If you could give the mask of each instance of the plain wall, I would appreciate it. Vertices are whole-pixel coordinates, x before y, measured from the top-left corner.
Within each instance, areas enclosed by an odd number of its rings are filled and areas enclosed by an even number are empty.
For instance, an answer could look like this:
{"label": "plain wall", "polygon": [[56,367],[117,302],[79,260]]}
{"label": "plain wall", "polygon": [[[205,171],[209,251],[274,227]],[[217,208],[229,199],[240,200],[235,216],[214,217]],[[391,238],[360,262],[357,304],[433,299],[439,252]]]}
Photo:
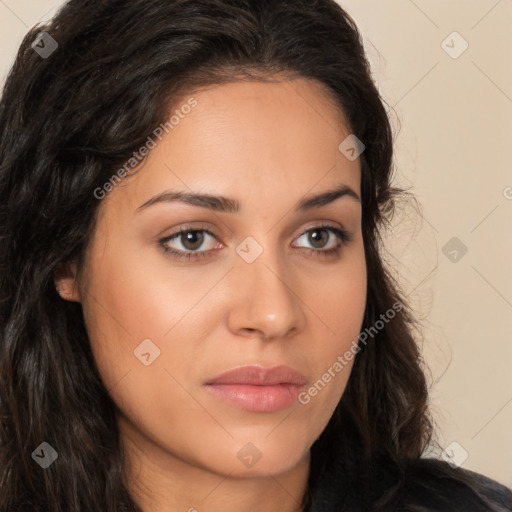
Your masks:
{"label": "plain wall", "polygon": [[[512,170],[509,151],[512,141],[512,2],[504,0],[414,0],[347,0],[339,2],[354,19],[360,29],[378,86],[389,107],[396,133],[396,185],[410,188],[421,203],[421,218],[409,203],[397,211],[394,229],[386,235],[389,264],[393,267],[407,296],[421,319],[424,357],[432,372],[431,406],[439,431],[439,439],[456,464],[487,475],[512,487]],[[31,26],[52,16],[63,2],[48,0],[3,0],[0,4],[0,80],[2,84],[23,37]]]}

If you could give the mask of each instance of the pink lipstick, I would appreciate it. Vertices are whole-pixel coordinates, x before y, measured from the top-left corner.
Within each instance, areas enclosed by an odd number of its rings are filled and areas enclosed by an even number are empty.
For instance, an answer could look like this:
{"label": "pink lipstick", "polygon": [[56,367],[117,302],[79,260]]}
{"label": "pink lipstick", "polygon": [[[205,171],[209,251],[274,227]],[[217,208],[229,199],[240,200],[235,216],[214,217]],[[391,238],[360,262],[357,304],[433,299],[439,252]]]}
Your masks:
{"label": "pink lipstick", "polygon": [[207,391],[221,399],[239,408],[256,412],[273,412],[289,406],[297,400],[298,395],[303,389],[306,383],[306,377],[299,372],[287,366],[283,365],[270,368],[265,368],[255,365],[250,365],[236,368],[215,377],[204,384]]}

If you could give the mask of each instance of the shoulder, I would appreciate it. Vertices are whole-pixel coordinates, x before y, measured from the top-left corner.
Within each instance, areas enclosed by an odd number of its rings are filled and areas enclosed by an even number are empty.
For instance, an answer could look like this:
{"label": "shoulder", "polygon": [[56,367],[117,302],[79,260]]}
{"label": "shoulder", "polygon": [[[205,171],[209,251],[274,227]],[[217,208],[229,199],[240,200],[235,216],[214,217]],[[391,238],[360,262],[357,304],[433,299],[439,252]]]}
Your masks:
{"label": "shoulder", "polygon": [[322,470],[311,473],[319,476],[313,479],[311,489],[304,512],[482,512],[512,512],[512,490],[500,483],[486,476],[461,467],[456,468],[442,460],[431,458],[421,458],[410,460],[398,460],[386,454],[375,458],[369,465],[363,464],[353,470],[350,469],[350,463],[341,456],[335,457],[335,463],[325,465]]}
{"label": "shoulder", "polygon": [[401,497],[405,510],[445,511],[498,512],[512,511],[512,490],[496,481],[479,473],[460,467],[456,468],[444,461],[432,458],[421,458],[406,464]]}

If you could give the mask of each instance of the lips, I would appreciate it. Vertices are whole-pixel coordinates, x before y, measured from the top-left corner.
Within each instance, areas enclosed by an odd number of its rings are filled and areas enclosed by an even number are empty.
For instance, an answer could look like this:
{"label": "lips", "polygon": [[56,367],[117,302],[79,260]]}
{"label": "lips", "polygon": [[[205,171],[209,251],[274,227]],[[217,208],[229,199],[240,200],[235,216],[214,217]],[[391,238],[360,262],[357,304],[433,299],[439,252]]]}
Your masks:
{"label": "lips", "polygon": [[238,408],[256,412],[272,412],[290,406],[297,398],[307,381],[306,377],[296,370],[284,365],[271,368],[265,368],[258,366],[252,365],[234,369],[217,376],[204,384],[207,391],[223,401]]}
{"label": "lips", "polygon": [[270,386],[280,384],[293,384],[301,386],[306,383],[306,377],[299,372],[287,366],[283,365],[270,368],[265,368],[254,365],[236,368],[226,372],[208,381],[206,384],[243,384],[265,386]]}

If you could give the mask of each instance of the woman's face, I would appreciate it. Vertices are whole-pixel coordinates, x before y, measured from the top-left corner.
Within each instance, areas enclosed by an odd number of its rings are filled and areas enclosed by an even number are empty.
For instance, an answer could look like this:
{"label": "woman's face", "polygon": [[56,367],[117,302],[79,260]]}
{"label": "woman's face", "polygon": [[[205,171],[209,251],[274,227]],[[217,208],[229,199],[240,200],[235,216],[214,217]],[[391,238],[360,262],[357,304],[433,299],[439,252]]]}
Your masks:
{"label": "woman's face", "polygon": [[[301,79],[282,83],[239,82],[207,88],[193,95],[195,107],[180,109],[171,129],[157,143],[138,172],[110,190],[99,206],[99,216],[79,281],[70,276],[60,281],[61,293],[82,304],[91,345],[103,382],[120,410],[121,433],[142,453],[151,453],[153,464],[169,465],[173,459],[220,474],[236,476],[264,476],[287,471],[309,456],[309,448],[325,428],[346,386],[353,360],[344,357],[360,332],[366,300],[366,268],[361,228],[360,161],[347,158],[338,147],[351,133],[317,83]],[[269,368],[286,365],[303,375],[305,384],[292,386],[288,378],[278,374],[273,385],[254,386],[239,377],[229,384],[206,385],[221,373],[248,364]],[[179,192],[229,198],[239,206],[216,199],[197,205],[160,195]],[[346,186],[355,194],[345,193],[299,207],[308,198]],[[337,229],[347,230],[351,241],[344,242]],[[186,233],[169,238],[183,228]]]}

